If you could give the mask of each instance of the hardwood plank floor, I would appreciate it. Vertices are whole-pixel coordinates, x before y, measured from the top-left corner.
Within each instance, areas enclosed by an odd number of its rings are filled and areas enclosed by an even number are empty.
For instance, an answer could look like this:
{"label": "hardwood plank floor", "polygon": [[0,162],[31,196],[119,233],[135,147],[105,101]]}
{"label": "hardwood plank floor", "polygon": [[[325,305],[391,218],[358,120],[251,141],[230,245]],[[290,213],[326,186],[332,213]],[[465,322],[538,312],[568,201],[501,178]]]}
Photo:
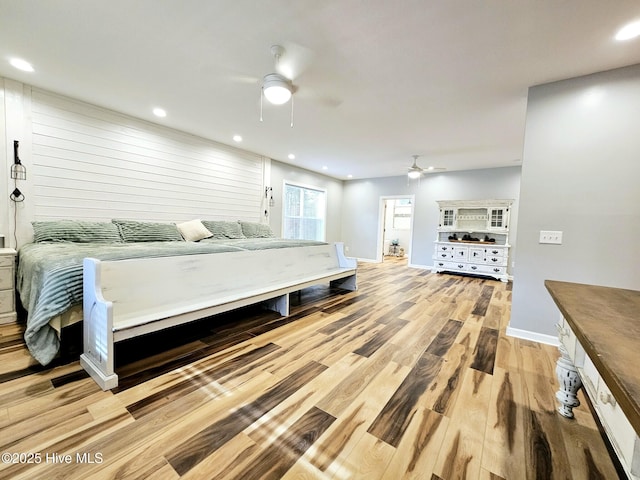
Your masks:
{"label": "hardwood plank floor", "polygon": [[574,421],[556,413],[555,348],[505,336],[511,301],[511,285],[491,280],[443,274],[408,268],[404,260],[392,258],[381,264],[360,264],[358,292],[345,292],[315,286],[292,296],[292,316],[285,318],[253,307],[118,344],[116,352],[119,387],[103,393],[78,365],[74,347],[51,367],[39,367],[30,357],[21,339],[22,325],[0,325],[0,451],[11,454],[0,463],[0,478],[293,479],[614,479],[620,477],[582,392]]}

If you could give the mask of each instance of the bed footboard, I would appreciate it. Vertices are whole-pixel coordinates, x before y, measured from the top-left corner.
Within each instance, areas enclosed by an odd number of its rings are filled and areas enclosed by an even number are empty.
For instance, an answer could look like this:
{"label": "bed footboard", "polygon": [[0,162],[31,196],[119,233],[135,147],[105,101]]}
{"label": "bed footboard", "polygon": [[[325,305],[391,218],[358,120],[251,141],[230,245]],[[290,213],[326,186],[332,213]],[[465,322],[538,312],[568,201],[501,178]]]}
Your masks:
{"label": "bed footboard", "polygon": [[101,261],[91,258],[85,258],[83,264],[83,310],[84,314],[83,337],[84,350],[80,357],[80,362],[83,367],[103,390],[108,390],[117,386],[118,378],[114,370],[113,310],[113,304],[103,298],[101,286]]}
{"label": "bed footboard", "polygon": [[81,356],[81,364],[103,390],[117,387],[118,377],[114,370],[114,344],[119,341],[157,331],[252,304],[261,303],[284,316],[289,315],[289,293],[326,281],[343,289],[356,290],[357,261],[343,255],[343,244],[335,244],[285,249],[231,252],[106,261],[86,258],[83,265],[84,352]]}

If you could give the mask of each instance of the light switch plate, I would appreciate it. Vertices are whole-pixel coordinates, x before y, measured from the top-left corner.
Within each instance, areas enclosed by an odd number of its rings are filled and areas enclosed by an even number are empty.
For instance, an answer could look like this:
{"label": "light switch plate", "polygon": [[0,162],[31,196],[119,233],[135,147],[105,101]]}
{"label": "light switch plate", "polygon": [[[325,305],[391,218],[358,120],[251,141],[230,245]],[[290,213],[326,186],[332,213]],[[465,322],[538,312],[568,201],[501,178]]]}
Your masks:
{"label": "light switch plate", "polygon": [[562,244],[562,240],[563,232],[561,231],[540,231],[539,244]]}

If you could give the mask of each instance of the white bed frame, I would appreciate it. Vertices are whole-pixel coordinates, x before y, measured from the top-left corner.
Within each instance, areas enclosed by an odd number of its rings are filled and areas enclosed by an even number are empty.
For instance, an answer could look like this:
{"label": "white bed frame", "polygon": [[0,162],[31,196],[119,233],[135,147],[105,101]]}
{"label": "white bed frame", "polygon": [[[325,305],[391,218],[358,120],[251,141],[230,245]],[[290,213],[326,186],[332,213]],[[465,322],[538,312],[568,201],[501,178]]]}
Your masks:
{"label": "white bed frame", "polygon": [[265,302],[267,307],[285,316],[289,315],[289,293],[314,285],[327,282],[347,290],[355,290],[357,261],[344,256],[342,243],[291,248],[107,261],[90,258],[84,259],[83,272],[84,352],[80,358],[81,365],[104,391],[117,386],[118,377],[114,370],[114,344],[119,341],[171,327],[255,303]]}

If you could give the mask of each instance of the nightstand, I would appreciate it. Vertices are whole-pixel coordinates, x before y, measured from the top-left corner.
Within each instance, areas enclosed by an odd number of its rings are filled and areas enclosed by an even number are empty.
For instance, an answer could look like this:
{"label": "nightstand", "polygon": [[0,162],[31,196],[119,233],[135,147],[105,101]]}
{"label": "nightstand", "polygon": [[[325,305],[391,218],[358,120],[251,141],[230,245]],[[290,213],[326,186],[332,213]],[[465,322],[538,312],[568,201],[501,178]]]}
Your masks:
{"label": "nightstand", "polygon": [[16,250],[9,248],[0,248],[0,324],[12,323],[16,321],[17,317],[15,305],[15,270]]}

